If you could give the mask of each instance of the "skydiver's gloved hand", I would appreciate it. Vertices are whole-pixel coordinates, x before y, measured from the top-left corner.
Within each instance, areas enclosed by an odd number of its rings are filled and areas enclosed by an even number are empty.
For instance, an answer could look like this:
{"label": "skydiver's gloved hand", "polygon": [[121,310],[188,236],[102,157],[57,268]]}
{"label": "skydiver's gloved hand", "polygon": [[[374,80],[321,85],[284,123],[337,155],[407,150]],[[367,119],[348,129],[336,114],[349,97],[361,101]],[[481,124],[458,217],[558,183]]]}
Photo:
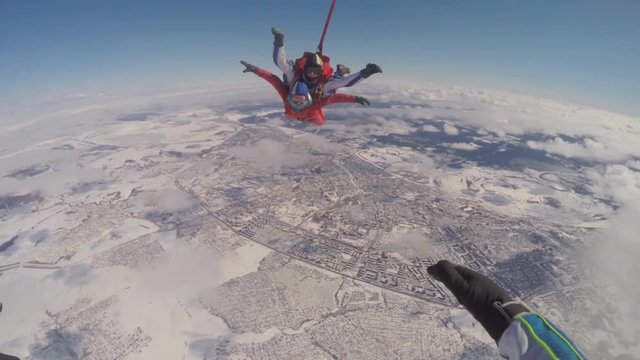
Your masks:
{"label": "skydiver's gloved hand", "polygon": [[273,28],[272,26],[271,31],[274,36],[274,46],[279,47],[285,46],[284,45],[284,34],[274,27]]}
{"label": "skydiver's gloved hand", "polygon": [[344,76],[350,74],[350,68],[342,64],[338,64],[336,67],[337,71],[337,73]]}
{"label": "skydiver's gloved hand", "polygon": [[355,102],[362,105],[370,105],[370,102],[365,98],[360,96],[356,96],[355,98]]}
{"label": "skydiver's gloved hand", "polygon": [[257,67],[253,65],[241,60],[240,63],[246,67],[243,71],[243,73],[251,72],[255,73],[257,71]]}
{"label": "skydiver's gloved hand", "polygon": [[[510,319],[517,314],[529,311],[522,304],[514,303],[506,304],[512,301],[507,291],[499,286],[493,281],[484,275],[462,266],[454,264],[446,260],[441,260],[436,264],[427,268],[429,274],[437,280],[443,283],[454,295],[459,302],[478,320],[493,339],[497,342],[510,323]],[[499,307],[496,302],[505,305]]]}
{"label": "skydiver's gloved hand", "polygon": [[378,73],[382,73],[382,69],[376,64],[370,63],[368,64],[367,64],[365,68],[360,71],[360,74],[364,77],[362,78],[367,78],[372,75]]}

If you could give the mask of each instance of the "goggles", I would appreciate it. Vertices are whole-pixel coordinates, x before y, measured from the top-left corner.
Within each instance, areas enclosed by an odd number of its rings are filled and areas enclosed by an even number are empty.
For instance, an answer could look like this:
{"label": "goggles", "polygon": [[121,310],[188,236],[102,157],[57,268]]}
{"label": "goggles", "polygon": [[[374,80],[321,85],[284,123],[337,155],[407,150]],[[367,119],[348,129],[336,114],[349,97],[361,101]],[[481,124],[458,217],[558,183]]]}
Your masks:
{"label": "goggles", "polygon": [[[312,105],[313,101],[311,96],[310,94],[304,95],[291,95],[287,96],[287,101],[295,111],[300,111]],[[294,97],[304,97],[304,100],[301,102],[297,102],[293,101]]]}
{"label": "goggles", "polygon": [[305,69],[305,73],[307,77],[311,77],[314,78],[320,76],[322,73],[322,68],[316,67],[309,67]]}

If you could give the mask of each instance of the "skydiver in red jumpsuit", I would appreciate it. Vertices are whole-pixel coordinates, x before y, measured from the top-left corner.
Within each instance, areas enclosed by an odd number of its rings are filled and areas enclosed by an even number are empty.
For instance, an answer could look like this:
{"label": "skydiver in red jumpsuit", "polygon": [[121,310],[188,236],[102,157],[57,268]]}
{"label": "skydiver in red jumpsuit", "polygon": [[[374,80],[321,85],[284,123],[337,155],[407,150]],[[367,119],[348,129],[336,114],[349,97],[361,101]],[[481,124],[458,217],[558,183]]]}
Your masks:
{"label": "skydiver in red jumpsuit", "polygon": [[285,116],[290,119],[311,123],[317,126],[323,125],[325,121],[323,107],[337,103],[357,103],[363,105],[369,105],[369,101],[363,97],[344,94],[334,94],[324,97],[318,97],[314,99],[309,92],[307,84],[303,81],[297,81],[289,86],[287,85],[277,76],[264,69],[255,66],[244,61],[240,61],[245,67],[244,72],[252,72],[270,83],[276,90],[282,99],[285,110]]}

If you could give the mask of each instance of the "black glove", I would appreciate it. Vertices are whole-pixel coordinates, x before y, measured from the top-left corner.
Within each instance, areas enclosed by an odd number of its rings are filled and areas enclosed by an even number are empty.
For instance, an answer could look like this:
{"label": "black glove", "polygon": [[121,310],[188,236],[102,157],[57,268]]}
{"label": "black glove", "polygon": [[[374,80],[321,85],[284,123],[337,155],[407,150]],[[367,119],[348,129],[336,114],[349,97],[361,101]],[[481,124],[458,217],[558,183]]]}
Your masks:
{"label": "black glove", "polygon": [[285,46],[284,45],[284,34],[274,27],[273,28],[272,26],[271,31],[274,36],[274,46],[279,47]]}
{"label": "black glove", "polygon": [[255,73],[257,69],[257,67],[253,65],[241,60],[240,63],[246,67],[247,68],[243,70],[243,73],[251,72]]}
{"label": "black glove", "polygon": [[1,353],[0,354],[0,360],[20,360],[19,358],[14,356],[8,355]]}
{"label": "black glove", "polygon": [[342,64],[338,64],[336,67],[337,71],[340,75],[346,75],[350,74],[350,68]]}
{"label": "black glove", "polygon": [[[1,353],[0,354],[0,360],[20,360],[19,358],[14,356],[8,355]],[[2,303],[0,303],[0,312],[1,312],[3,307]]]}
{"label": "black glove", "polygon": [[366,98],[359,96],[355,96],[355,102],[362,105],[370,105],[370,103]]}
{"label": "black glove", "polygon": [[479,273],[465,267],[453,264],[446,260],[441,260],[436,264],[427,268],[429,274],[442,283],[453,293],[456,298],[481,324],[493,339],[498,342],[502,334],[510,324],[510,318],[519,313],[528,311],[523,305],[515,303],[510,304],[504,308],[499,306],[513,300],[506,291],[489,278]]}
{"label": "black glove", "polygon": [[365,68],[360,71],[360,74],[365,78],[367,78],[372,75],[378,73],[382,73],[382,69],[376,64],[371,63],[367,64]]}

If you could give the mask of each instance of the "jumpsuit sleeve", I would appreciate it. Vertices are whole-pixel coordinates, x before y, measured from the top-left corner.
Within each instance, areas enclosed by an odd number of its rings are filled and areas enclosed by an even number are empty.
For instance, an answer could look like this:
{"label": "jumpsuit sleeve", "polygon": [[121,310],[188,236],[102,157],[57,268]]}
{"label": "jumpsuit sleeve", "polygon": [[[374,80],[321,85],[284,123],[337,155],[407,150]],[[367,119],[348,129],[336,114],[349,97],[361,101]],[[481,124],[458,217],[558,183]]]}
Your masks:
{"label": "jumpsuit sleeve", "polygon": [[340,78],[336,77],[332,77],[324,86],[324,92],[332,91],[338,88],[345,87],[351,87],[359,82],[364,79],[360,73],[358,72],[345,77]]}
{"label": "jumpsuit sleeve", "polygon": [[323,98],[319,101],[321,101],[321,105],[322,107],[337,103],[355,103],[355,96],[346,94],[336,93]]}
{"label": "jumpsuit sleeve", "polygon": [[276,90],[280,96],[283,101],[286,101],[287,96],[289,91],[288,87],[284,85],[281,79],[277,76],[262,68],[257,68],[255,74],[265,80],[273,86]]}
{"label": "jumpsuit sleeve", "polygon": [[273,53],[273,60],[276,66],[283,72],[284,76],[283,76],[285,84],[288,84],[293,80],[295,75],[294,70],[290,63],[287,60],[284,48],[284,46],[279,47],[274,44]]}
{"label": "jumpsuit sleeve", "polygon": [[555,359],[582,360],[586,358],[578,349],[574,343],[557,327],[543,317],[535,313],[522,313],[515,316],[509,327],[505,330],[498,342],[498,347],[500,355],[510,360],[547,360]]}

